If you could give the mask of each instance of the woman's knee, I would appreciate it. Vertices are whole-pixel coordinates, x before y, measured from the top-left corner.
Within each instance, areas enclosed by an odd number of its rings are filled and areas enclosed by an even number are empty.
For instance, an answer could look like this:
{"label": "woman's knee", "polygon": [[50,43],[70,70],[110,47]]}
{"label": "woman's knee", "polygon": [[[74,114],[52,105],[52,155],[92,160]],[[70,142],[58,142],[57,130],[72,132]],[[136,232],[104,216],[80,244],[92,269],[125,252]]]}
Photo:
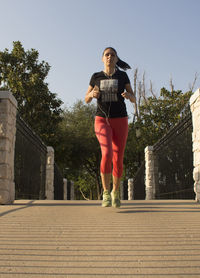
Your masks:
{"label": "woman's knee", "polygon": [[111,161],[112,163],[112,160],[113,156],[111,151],[107,152],[102,153],[102,159],[105,161]]}
{"label": "woman's knee", "polygon": [[121,177],[123,172],[123,156],[114,156],[113,159],[112,164],[113,162],[113,175],[117,177]]}

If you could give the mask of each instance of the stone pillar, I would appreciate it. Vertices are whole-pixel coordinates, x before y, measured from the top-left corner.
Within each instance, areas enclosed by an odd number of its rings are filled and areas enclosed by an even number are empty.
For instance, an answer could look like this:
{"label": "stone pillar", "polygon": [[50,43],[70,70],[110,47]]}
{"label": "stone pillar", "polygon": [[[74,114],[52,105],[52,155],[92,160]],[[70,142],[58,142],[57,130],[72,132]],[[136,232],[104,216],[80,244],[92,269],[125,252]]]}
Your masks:
{"label": "stone pillar", "polygon": [[67,179],[64,178],[63,181],[63,200],[67,200]]}
{"label": "stone pillar", "polygon": [[71,181],[70,195],[70,200],[74,200],[74,183],[75,182]]}
{"label": "stone pillar", "polygon": [[15,194],[14,171],[14,162],[15,146],[16,126],[16,122],[17,102],[11,92],[5,91],[0,91],[0,204],[12,204],[15,199]]}
{"label": "stone pillar", "polygon": [[133,200],[133,179],[128,179],[128,200]]}
{"label": "stone pillar", "polygon": [[122,180],[120,183],[120,199],[123,200],[124,200],[124,185]]}
{"label": "stone pillar", "polygon": [[193,163],[194,167],[193,171],[194,187],[194,191],[196,195],[196,201],[199,202],[200,202],[200,89],[197,89],[195,93],[191,96],[190,101],[190,108],[192,113],[193,131],[192,135],[193,145]]}
{"label": "stone pillar", "polygon": [[48,146],[47,149],[47,154],[46,171],[46,182],[45,191],[46,199],[49,200],[54,200],[54,149],[52,147]]}
{"label": "stone pillar", "polygon": [[147,146],[145,149],[145,180],[146,196],[146,200],[150,200],[155,199],[157,186],[158,174],[158,167],[157,163],[156,156],[153,151],[153,146]]}

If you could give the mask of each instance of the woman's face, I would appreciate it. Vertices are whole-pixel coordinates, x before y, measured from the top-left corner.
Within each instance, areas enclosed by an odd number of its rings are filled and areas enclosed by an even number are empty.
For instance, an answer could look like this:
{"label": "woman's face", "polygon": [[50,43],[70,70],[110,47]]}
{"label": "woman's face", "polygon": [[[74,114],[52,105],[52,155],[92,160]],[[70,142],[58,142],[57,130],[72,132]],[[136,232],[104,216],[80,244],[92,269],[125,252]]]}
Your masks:
{"label": "woman's face", "polygon": [[105,66],[111,66],[115,67],[118,60],[118,58],[115,52],[111,49],[106,49],[108,50],[105,50],[103,55],[102,60]]}

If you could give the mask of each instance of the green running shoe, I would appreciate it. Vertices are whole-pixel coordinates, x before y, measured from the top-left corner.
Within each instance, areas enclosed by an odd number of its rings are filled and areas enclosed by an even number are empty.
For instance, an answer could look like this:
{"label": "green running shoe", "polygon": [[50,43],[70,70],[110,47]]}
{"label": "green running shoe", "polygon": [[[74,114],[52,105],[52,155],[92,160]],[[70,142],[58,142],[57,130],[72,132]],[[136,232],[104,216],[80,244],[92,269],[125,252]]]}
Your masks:
{"label": "green running shoe", "polygon": [[120,195],[119,190],[117,191],[113,191],[111,192],[112,204],[113,207],[118,208],[121,206],[120,197]]}
{"label": "green running shoe", "polygon": [[103,192],[103,196],[102,207],[111,207],[111,196],[108,190],[107,190]]}

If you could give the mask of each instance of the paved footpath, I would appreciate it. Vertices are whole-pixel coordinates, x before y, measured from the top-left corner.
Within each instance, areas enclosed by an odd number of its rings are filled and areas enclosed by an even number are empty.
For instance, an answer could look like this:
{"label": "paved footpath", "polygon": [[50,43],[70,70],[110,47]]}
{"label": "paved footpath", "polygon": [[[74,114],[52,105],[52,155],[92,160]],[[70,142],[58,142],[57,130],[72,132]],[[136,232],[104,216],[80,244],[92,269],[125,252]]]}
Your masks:
{"label": "paved footpath", "polygon": [[18,200],[11,206],[0,206],[0,278],[50,278],[54,277],[58,278],[103,277],[152,277],[200,277],[200,205],[193,201],[170,201],[123,201],[121,209],[107,208],[102,208],[100,201],[42,201]]}

